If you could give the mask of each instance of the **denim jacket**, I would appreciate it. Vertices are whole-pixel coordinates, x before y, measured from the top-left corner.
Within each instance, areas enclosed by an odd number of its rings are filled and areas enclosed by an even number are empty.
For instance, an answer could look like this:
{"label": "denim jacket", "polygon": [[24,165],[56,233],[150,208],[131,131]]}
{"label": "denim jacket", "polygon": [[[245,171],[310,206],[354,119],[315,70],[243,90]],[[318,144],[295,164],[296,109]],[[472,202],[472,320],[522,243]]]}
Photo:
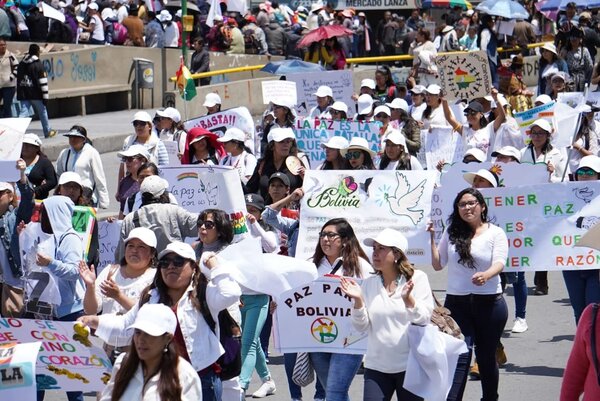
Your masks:
{"label": "denim jacket", "polygon": [[19,206],[16,210],[12,208],[7,211],[4,215],[0,217],[0,241],[6,252],[9,263],[10,270],[3,268],[4,280],[8,285],[20,288],[22,287],[21,279],[22,273],[18,233],[17,228],[21,221],[29,224],[33,211],[34,204],[33,199],[34,194],[33,190],[29,185],[18,182],[17,185],[21,195],[21,200]]}

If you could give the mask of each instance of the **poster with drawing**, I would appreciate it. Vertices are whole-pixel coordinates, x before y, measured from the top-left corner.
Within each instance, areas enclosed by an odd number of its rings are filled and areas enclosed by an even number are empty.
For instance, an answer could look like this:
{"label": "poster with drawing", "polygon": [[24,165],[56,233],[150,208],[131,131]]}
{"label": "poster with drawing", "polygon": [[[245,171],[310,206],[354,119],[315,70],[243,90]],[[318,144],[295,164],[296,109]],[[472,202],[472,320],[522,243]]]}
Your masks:
{"label": "poster with drawing", "polygon": [[487,55],[485,51],[478,51],[476,52],[459,52],[441,55],[436,58],[436,64],[438,68],[440,85],[445,92],[445,96],[448,100],[463,99],[470,100],[488,95],[492,86],[492,84]]}
{"label": "poster with drawing", "polygon": [[297,105],[297,93],[296,82],[284,80],[274,80],[272,81],[262,81],[261,83],[263,100],[263,104],[267,105],[271,102],[278,104],[284,104]]}
{"label": "poster with drawing", "polygon": [[317,105],[315,93],[319,86],[325,85],[331,87],[333,94],[333,98],[337,101],[341,101],[345,103],[349,106],[348,117],[354,115],[354,107],[355,103],[352,99],[353,90],[353,74],[351,70],[340,70],[338,71],[330,71],[314,72],[298,74],[290,74],[286,76],[286,80],[295,82],[297,90],[297,102],[296,110],[299,116],[306,116],[311,109]]}
{"label": "poster with drawing", "polygon": [[23,138],[32,118],[6,118],[0,120],[0,181],[15,182],[19,180],[20,174],[16,167],[16,161],[20,158]]}

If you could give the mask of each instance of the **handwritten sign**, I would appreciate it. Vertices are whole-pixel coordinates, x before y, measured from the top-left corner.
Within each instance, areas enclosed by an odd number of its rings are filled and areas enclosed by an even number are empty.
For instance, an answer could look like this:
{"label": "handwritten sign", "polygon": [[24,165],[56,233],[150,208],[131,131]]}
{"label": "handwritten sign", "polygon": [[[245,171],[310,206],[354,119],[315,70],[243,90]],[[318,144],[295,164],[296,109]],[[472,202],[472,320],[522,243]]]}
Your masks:
{"label": "handwritten sign", "polygon": [[446,96],[449,100],[460,99],[460,100],[467,99],[468,100],[486,96],[488,95],[491,87],[491,77],[486,51],[478,51],[465,53],[461,52],[438,55],[436,59],[436,65],[438,65],[440,85],[445,92]]}
{"label": "handwritten sign", "polygon": [[168,141],[162,140],[163,144],[164,144],[168,154],[169,158],[169,165],[173,166],[177,166],[181,165],[180,159],[179,156],[179,152],[178,143],[174,141]]}
{"label": "handwritten sign", "polygon": [[271,102],[278,104],[284,104],[297,105],[297,95],[296,82],[283,80],[274,80],[272,81],[262,81],[261,84],[262,88],[263,104],[268,104]]}
{"label": "handwritten sign", "polygon": [[23,137],[30,123],[31,118],[6,118],[0,120],[0,181],[17,182],[20,178],[20,173],[16,167],[16,161],[20,158],[22,145],[23,141]]}
{"label": "handwritten sign", "polygon": [[464,149],[462,137],[450,127],[444,127],[432,126],[431,130],[428,134],[425,143],[427,168],[431,170],[435,170],[438,162],[442,160],[449,163],[454,163],[462,160],[464,153]]}
{"label": "handwritten sign", "polygon": [[334,100],[346,103],[349,107],[348,116],[354,115],[354,100],[352,100],[353,88],[353,73],[349,70],[341,70],[339,71],[329,71],[295,74],[290,74],[286,76],[287,80],[295,82],[297,90],[297,102],[296,111],[301,116],[306,116],[311,109],[317,105],[315,94],[319,86],[329,86],[332,90]]}
{"label": "handwritten sign", "polygon": [[107,266],[120,261],[115,261],[115,251],[117,248],[119,242],[122,220],[118,220],[113,222],[103,221],[99,222],[98,235],[100,248],[99,251],[100,264],[96,267],[97,275]]}

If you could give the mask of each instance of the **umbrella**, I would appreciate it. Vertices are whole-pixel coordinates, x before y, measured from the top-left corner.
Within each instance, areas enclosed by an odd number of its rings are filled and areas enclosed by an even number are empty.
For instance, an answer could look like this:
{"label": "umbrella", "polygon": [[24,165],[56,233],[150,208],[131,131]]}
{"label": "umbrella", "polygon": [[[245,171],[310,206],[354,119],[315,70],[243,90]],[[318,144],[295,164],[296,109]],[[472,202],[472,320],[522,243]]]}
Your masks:
{"label": "umbrella", "polygon": [[540,9],[540,11],[550,11],[565,10],[568,3],[573,2],[576,4],[577,8],[584,8],[591,9],[600,7],[600,0],[549,0],[544,3]]}
{"label": "umbrella", "polygon": [[271,62],[265,65],[260,71],[262,71],[278,75],[283,75],[295,73],[309,72],[322,71],[326,71],[321,65],[313,63],[306,62],[299,60],[293,59],[295,60],[286,60]]}
{"label": "umbrella", "polygon": [[558,9],[550,11],[541,11],[541,8],[549,1],[547,0],[542,0],[544,1],[539,1],[535,3],[535,8],[543,15],[548,19],[554,21],[556,21],[558,16]]}
{"label": "umbrella", "polygon": [[510,0],[486,0],[478,5],[477,4],[476,10],[478,10],[485,14],[503,17],[509,19],[527,19],[529,15],[528,11],[518,2]]}
{"label": "umbrella", "polygon": [[[472,6],[470,2],[466,0],[422,0],[420,8],[453,8],[459,6],[465,9],[472,9]],[[418,6],[418,1],[417,4]]]}
{"label": "umbrella", "polygon": [[600,251],[600,224],[595,224],[580,238],[574,246],[577,247],[587,247],[595,249]]}
{"label": "umbrella", "polygon": [[302,37],[297,46],[298,48],[310,46],[312,43],[327,39],[334,37],[349,36],[353,35],[352,31],[346,28],[341,25],[325,25],[310,31]]}

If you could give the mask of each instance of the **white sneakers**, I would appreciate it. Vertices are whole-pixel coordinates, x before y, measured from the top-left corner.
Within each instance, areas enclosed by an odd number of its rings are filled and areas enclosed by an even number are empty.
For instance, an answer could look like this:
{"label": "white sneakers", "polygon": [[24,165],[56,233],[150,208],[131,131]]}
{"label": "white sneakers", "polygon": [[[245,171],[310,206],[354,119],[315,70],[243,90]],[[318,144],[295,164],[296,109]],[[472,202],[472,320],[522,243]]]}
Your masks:
{"label": "white sneakers", "polygon": [[518,317],[514,319],[514,323],[513,327],[511,331],[514,333],[522,333],[528,330],[528,326],[526,320],[523,318]]}
{"label": "white sneakers", "polygon": [[264,381],[257,391],[255,391],[252,395],[253,398],[263,398],[276,392],[276,387],[274,381],[271,379]]}

